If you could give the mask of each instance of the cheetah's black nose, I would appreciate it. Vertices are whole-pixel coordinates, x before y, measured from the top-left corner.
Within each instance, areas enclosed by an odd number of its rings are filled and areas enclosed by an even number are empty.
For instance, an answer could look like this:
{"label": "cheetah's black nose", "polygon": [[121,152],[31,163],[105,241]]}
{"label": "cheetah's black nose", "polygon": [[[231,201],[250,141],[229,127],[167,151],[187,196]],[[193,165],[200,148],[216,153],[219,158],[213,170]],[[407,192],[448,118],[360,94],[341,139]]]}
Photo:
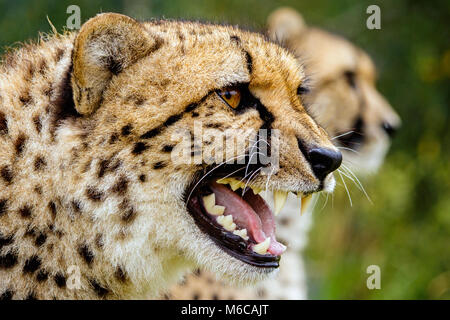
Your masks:
{"label": "cheetah's black nose", "polygon": [[308,150],[308,159],[311,165],[313,171],[317,178],[321,181],[330,173],[336,170],[341,165],[342,161],[342,156],[341,152],[325,148],[315,147]]}
{"label": "cheetah's black nose", "polygon": [[388,136],[392,138],[396,132],[398,128],[394,126],[387,122],[383,122],[381,126],[382,126],[383,130],[386,132]]}

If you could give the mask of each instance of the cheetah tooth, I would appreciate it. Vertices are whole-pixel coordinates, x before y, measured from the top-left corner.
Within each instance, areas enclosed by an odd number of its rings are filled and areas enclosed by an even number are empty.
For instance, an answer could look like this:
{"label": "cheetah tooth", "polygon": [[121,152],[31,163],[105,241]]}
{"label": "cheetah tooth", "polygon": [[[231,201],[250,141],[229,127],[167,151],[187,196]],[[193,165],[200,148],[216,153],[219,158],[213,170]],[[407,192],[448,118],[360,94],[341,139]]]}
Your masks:
{"label": "cheetah tooth", "polygon": [[297,192],[297,198],[301,201],[299,202],[300,208],[300,215],[304,214],[303,213],[302,200],[302,194],[301,192]]}
{"label": "cheetah tooth", "polygon": [[252,247],[253,251],[257,253],[262,255],[267,253],[267,251],[270,245],[270,238],[268,237],[262,242],[257,244]]}
{"label": "cheetah tooth", "polygon": [[308,204],[309,205],[312,198],[312,195],[310,194],[301,198],[301,214],[305,213],[308,208]]}
{"label": "cheetah tooth", "polygon": [[227,216],[221,215],[216,218],[217,223],[221,225],[226,230],[231,232],[235,230],[236,229],[236,225],[233,221],[233,219],[231,215],[225,215]]}
{"label": "cheetah tooth", "polygon": [[214,207],[215,205],[215,195],[214,193],[210,193],[212,194],[203,197],[203,203],[206,210],[208,211]]}
{"label": "cheetah tooth", "polygon": [[226,208],[225,206],[215,205],[215,206],[212,213],[213,215],[217,215],[218,216],[223,215]]}
{"label": "cheetah tooth", "polygon": [[214,215],[219,216],[223,214],[225,210],[225,208],[224,206],[216,205],[215,202],[215,194],[213,193],[211,194],[203,197],[203,201],[204,205],[205,208],[208,213]]}
{"label": "cheetah tooth", "polygon": [[242,188],[242,190],[245,186],[245,183],[241,181],[234,178],[222,178],[215,181],[220,184],[229,184],[232,190],[235,191],[240,188]]}
{"label": "cheetah tooth", "polygon": [[244,240],[248,240],[249,238],[247,234],[247,229],[240,229],[242,230],[237,230],[233,231],[233,234],[237,235],[244,239]]}
{"label": "cheetah tooth", "polygon": [[288,192],[279,190],[275,190],[277,191],[274,191],[274,212],[275,216],[278,215],[284,206],[287,199]]}
{"label": "cheetah tooth", "polygon": [[230,182],[230,178],[222,178],[215,181],[218,183],[221,184],[228,184]]}
{"label": "cheetah tooth", "polygon": [[257,187],[250,186],[254,194],[256,195],[262,192],[262,189]]}
{"label": "cheetah tooth", "polygon": [[229,183],[230,185],[232,190],[234,191],[240,188],[240,187],[243,188],[244,186],[244,184],[240,181],[236,179],[234,179]]}

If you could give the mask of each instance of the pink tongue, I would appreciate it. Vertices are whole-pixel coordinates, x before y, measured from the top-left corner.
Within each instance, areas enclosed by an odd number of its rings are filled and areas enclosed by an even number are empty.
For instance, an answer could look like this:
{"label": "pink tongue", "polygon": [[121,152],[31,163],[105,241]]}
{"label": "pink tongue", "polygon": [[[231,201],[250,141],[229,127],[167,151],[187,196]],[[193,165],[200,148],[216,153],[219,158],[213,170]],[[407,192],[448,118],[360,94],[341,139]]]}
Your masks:
{"label": "pink tongue", "polygon": [[268,249],[268,252],[274,255],[281,255],[284,251],[285,247],[276,241],[275,236],[275,224],[274,217],[270,209],[263,199],[259,196],[254,194],[251,189],[245,192],[244,199],[239,196],[239,195],[223,185],[214,182],[210,186],[215,195],[216,203],[218,205],[225,206],[225,210],[224,215],[232,215],[234,221],[239,228],[246,228],[250,237],[254,239],[258,243],[263,242],[267,237],[271,237],[271,243]]}

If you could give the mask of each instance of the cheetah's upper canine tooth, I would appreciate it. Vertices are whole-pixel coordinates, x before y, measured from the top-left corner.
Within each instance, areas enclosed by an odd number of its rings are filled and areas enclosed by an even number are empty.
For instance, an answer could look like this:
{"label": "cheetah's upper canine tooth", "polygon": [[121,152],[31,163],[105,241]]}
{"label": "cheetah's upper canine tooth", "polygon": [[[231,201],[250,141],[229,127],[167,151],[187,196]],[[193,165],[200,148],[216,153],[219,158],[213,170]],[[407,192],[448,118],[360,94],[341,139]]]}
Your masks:
{"label": "cheetah's upper canine tooth", "polygon": [[302,202],[302,196],[301,192],[297,192],[297,198],[300,199],[300,215],[304,214],[303,213]]}
{"label": "cheetah's upper canine tooth", "polygon": [[242,230],[237,230],[233,231],[233,234],[237,235],[244,239],[244,240],[248,240],[249,238],[247,234],[247,229],[240,229]]}
{"label": "cheetah's upper canine tooth", "polygon": [[306,209],[307,211],[308,205],[309,205],[312,198],[312,195],[310,194],[306,196],[301,198],[301,214],[305,213]]}
{"label": "cheetah's upper canine tooth", "polygon": [[211,194],[203,197],[203,201],[204,205],[205,208],[208,213],[214,215],[218,215],[218,216],[223,214],[225,210],[225,208],[224,206],[216,205],[215,202],[215,194],[213,193]]}
{"label": "cheetah's upper canine tooth", "polygon": [[267,251],[270,245],[270,239],[268,236],[263,242],[259,243],[258,244],[253,246],[253,251],[257,253],[262,255],[267,253]]}
{"label": "cheetah's upper canine tooth", "polygon": [[236,225],[233,221],[233,219],[231,215],[225,215],[227,216],[222,215],[220,216],[218,216],[216,220],[218,224],[219,224],[225,228],[226,230],[231,232],[235,230],[236,229]]}
{"label": "cheetah's upper canine tooth", "polygon": [[275,216],[278,215],[284,206],[287,199],[288,193],[289,192],[279,190],[275,190],[274,193],[274,212]]}

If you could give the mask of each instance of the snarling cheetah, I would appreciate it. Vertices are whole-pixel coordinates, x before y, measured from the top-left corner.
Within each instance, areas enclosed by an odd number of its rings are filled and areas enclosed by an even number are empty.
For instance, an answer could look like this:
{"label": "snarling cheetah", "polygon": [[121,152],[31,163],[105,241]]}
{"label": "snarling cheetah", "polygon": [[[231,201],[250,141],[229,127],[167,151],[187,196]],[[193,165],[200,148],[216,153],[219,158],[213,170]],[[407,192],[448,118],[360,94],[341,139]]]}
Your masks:
{"label": "snarling cheetah", "polygon": [[[235,27],[172,21],[154,21],[142,23],[123,15],[109,13],[96,16],[85,23],[79,32],[43,37],[38,43],[26,45],[3,56],[0,71],[0,263],[0,296],[4,299],[80,299],[156,297],[188,270],[201,267],[230,282],[246,284],[267,278],[275,273],[285,246],[276,240],[274,214],[258,194],[263,190],[274,191],[280,205],[290,191],[304,197],[318,191],[332,191],[335,183],[332,173],[341,164],[341,154],[331,143],[327,134],[310,116],[302,104],[305,75],[300,64],[289,52],[258,34],[242,31]],[[244,141],[244,148],[224,147],[224,158],[202,156],[220,150],[218,137]],[[252,162],[260,143],[270,146],[271,153]],[[204,140],[198,142],[195,130],[199,122],[202,126]],[[267,161],[277,154],[277,163]],[[261,130],[269,133],[263,140]]]}
{"label": "snarling cheetah", "polygon": [[[343,38],[320,29],[307,25],[300,13],[291,8],[279,8],[270,14],[267,21],[267,31],[271,39],[284,45],[302,61],[310,74],[310,92],[304,95],[304,101],[319,123],[327,130],[337,147],[342,151],[344,160],[343,173],[355,181],[353,174],[358,176],[372,174],[376,172],[382,163],[390,144],[390,139],[399,127],[401,122],[399,117],[386,100],[377,90],[375,85],[376,75],[375,67],[369,56],[362,50]],[[173,299],[307,299],[307,282],[305,268],[301,253],[307,242],[307,235],[312,223],[312,209],[316,200],[311,201],[308,211],[303,205],[303,214],[300,218],[299,200],[292,196],[287,201],[282,213],[277,218],[277,236],[280,241],[288,245],[288,249],[283,255],[279,273],[276,277],[250,287],[242,288],[228,285],[210,273],[199,270],[187,276],[178,284],[172,287],[163,297]],[[267,200],[270,205],[270,196]]]}

